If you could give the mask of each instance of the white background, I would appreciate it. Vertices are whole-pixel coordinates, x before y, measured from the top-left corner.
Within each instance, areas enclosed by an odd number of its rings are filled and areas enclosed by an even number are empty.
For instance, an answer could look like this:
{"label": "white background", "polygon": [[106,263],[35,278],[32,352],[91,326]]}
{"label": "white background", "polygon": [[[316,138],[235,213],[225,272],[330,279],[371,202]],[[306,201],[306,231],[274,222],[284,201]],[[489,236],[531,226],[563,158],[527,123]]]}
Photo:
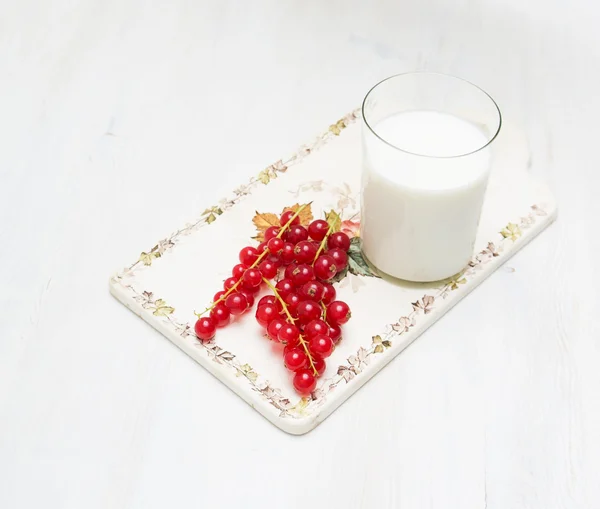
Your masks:
{"label": "white background", "polygon": [[[591,1],[395,0],[306,0],[302,1],[182,0],[161,1],[109,0],[0,1],[0,508],[157,508],[161,507],[551,509],[600,507],[600,358],[598,234],[599,198],[600,41],[597,6]],[[560,203],[559,221],[487,281],[309,435],[294,438],[279,431],[185,355],[108,295],[108,275],[263,167],[286,154],[359,104],[368,87],[386,75],[418,69],[448,72],[476,82],[497,98],[507,119],[521,127],[527,139],[530,172],[547,178]]]}

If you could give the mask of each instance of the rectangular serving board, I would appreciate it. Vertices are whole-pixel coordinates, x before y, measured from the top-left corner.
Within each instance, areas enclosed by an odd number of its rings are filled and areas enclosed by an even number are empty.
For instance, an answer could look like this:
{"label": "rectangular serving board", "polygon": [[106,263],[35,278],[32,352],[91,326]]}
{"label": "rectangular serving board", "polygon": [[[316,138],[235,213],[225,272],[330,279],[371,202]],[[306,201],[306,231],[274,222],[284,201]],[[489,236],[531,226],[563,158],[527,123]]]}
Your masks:
{"label": "rectangular serving board", "polygon": [[[506,261],[552,222],[556,216],[555,201],[548,188],[528,175],[524,145],[518,130],[505,125],[496,146],[496,155],[476,241],[474,256],[464,272],[450,280],[432,284],[416,284],[377,277],[358,260],[353,260],[352,269],[336,286],[339,297],[352,308],[352,320],[343,328],[343,338],[327,361],[327,368],[312,396],[301,398],[294,392],[290,375],[282,363],[282,347],[267,339],[250,312],[217,333],[213,341],[203,344],[194,335],[195,312],[205,308],[237,262],[237,250],[253,241],[258,232],[253,220],[257,214],[280,214],[285,207],[312,202],[311,213],[316,218],[332,211],[340,216],[342,229],[352,237],[358,235],[360,220],[359,196],[361,169],[360,114],[357,110],[340,119],[310,143],[300,147],[296,153],[265,168],[247,182],[236,187],[230,196],[201,209],[200,217],[145,248],[137,260],[110,278],[110,292],[121,302],[213,374],[271,422],[288,433],[303,434],[313,429],[389,362]],[[200,266],[217,267],[212,273],[196,270]],[[216,246],[210,250],[201,249],[205,245]]]}

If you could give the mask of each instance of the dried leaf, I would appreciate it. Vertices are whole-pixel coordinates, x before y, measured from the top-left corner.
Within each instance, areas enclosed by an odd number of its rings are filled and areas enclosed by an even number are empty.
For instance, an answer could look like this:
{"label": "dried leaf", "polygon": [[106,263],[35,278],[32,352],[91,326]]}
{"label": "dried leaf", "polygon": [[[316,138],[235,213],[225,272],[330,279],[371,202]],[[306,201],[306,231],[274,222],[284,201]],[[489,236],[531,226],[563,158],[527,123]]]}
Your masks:
{"label": "dried leaf", "polygon": [[380,335],[377,335],[372,337],[372,343],[375,344],[380,344],[382,343],[382,339]]}
{"label": "dried leaf", "polygon": [[[308,226],[313,219],[312,208],[310,203],[306,204],[298,216],[300,220],[300,224],[304,226]],[[290,210],[294,212],[298,211],[301,205],[298,203],[290,207],[285,207],[282,211],[282,213],[288,210]]]}
{"label": "dried leaf", "polygon": [[332,125],[329,127],[329,131],[333,133],[334,135],[339,136],[342,130],[346,128],[346,125],[343,118],[337,122],[337,123]]}
{"label": "dried leaf", "polygon": [[235,355],[227,351],[223,351],[219,356],[221,358],[227,361],[230,361],[234,359],[235,357]]}
{"label": "dried leaf", "polygon": [[468,283],[467,282],[465,278],[461,278],[459,279],[453,280],[449,283],[451,290],[456,290],[460,287],[458,286],[461,285]]}
{"label": "dried leaf", "polygon": [[326,220],[333,232],[335,232],[340,231],[342,222],[340,216],[336,211],[332,210],[331,211],[325,214]]}
{"label": "dried leaf", "polygon": [[259,181],[266,185],[270,182],[271,179],[275,179],[276,178],[276,174],[272,171],[270,167],[269,167],[259,173],[257,177]]}
{"label": "dried leaf", "polygon": [[244,196],[249,194],[249,186],[245,185],[242,185],[235,189],[234,190],[234,194],[235,192],[236,196]]}
{"label": "dried leaf", "polygon": [[253,222],[256,227],[257,231],[257,236],[253,237],[261,243],[264,239],[264,234],[267,228],[271,226],[279,226],[279,218],[275,214],[271,213],[261,213],[257,212],[253,219]]}
{"label": "dried leaf", "polygon": [[205,210],[202,214],[202,216],[213,215],[220,215],[223,213],[222,209],[218,206],[214,206]]}
{"label": "dried leaf", "polygon": [[384,347],[380,344],[377,344],[374,349],[374,353],[382,353],[384,351]]}
{"label": "dried leaf", "polygon": [[282,160],[279,160],[272,165],[270,166],[277,172],[284,173],[287,171],[287,167],[283,162]]}
{"label": "dried leaf", "polygon": [[162,299],[157,299],[154,303],[155,308],[153,312],[153,315],[158,316],[166,316],[173,313],[174,312],[174,308],[166,305],[166,302]]}
{"label": "dried leaf", "polygon": [[351,368],[344,366],[339,366],[338,369],[337,374],[342,377],[345,381],[347,383],[354,378],[355,374],[353,370]]}
{"label": "dried leaf", "polygon": [[139,259],[144,265],[149,266],[152,264],[153,259],[160,257],[160,254],[157,252],[149,252],[151,253],[142,252],[140,255]]}
{"label": "dried leaf", "polygon": [[421,300],[415,301],[417,302],[412,303],[413,308],[415,312],[423,311],[425,315],[431,312],[433,308],[433,304],[435,300],[434,296],[424,295]]}
{"label": "dried leaf", "polygon": [[174,243],[170,240],[172,239],[164,239],[157,244],[156,248],[156,252],[157,252],[159,256],[161,256],[169,249],[174,246]]}
{"label": "dried leaf", "polygon": [[[236,374],[237,377],[243,376],[247,377],[251,382],[255,382],[258,378],[258,374],[253,371],[252,367],[248,364],[245,364],[240,366]],[[262,392],[269,397],[275,395],[274,391],[270,387],[268,392],[266,387]],[[233,360],[233,354],[229,354],[229,352],[225,352],[219,357],[226,358],[225,354],[231,355]]]}
{"label": "dried leaf", "polygon": [[348,265],[350,273],[360,276],[373,277],[381,277],[374,273],[364,259],[360,247],[360,239],[357,237],[351,239],[351,244],[348,253]]}
{"label": "dried leaf", "polygon": [[400,334],[410,331],[408,330],[415,325],[415,321],[414,316],[412,319],[406,316],[400,317],[396,324],[392,324],[391,326],[394,331]]}
{"label": "dried leaf", "polygon": [[382,341],[382,345],[386,348],[390,348],[392,345],[391,341],[387,340],[383,340],[385,341]]}
{"label": "dried leaf", "polygon": [[512,240],[513,242],[517,240],[522,234],[521,230],[518,225],[513,223],[509,223],[504,229],[499,232],[505,238]]}
{"label": "dried leaf", "polygon": [[368,355],[369,355],[367,351],[364,347],[361,346],[358,351],[357,354],[357,356],[360,362],[364,362],[368,364]]}

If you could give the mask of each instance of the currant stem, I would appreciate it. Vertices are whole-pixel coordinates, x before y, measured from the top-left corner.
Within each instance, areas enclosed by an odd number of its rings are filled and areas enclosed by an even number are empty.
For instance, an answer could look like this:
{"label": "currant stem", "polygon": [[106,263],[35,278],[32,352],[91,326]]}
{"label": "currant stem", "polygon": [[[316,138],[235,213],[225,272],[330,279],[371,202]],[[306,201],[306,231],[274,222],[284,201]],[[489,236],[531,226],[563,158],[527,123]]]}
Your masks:
{"label": "currant stem", "polygon": [[[194,313],[199,318],[205,314],[210,311],[218,304],[224,301],[229,295],[235,291],[241,282],[241,277],[231,289],[227,290],[225,294],[200,313]],[[276,238],[280,238],[287,230],[292,223],[299,215],[303,209],[312,204],[312,201],[308,203],[301,205],[295,213],[281,229]],[[259,256],[257,259],[249,268],[250,269],[256,268],[263,259],[268,253],[268,251],[266,248]]]}
{"label": "currant stem", "polygon": [[[293,324],[297,320],[292,317],[290,313],[287,305],[280,295],[276,287],[271,284],[265,277],[263,280],[272,291],[281,304],[286,315],[289,321]],[[311,369],[313,370],[315,376],[318,376],[318,371],[314,365],[312,357],[310,353],[307,345],[301,333],[299,336],[299,340],[309,360]]]}
{"label": "currant stem", "polygon": [[333,231],[333,224],[329,226],[328,230],[319,247],[317,251],[313,260],[313,264],[318,258],[321,253],[324,249],[326,243],[329,236]]}

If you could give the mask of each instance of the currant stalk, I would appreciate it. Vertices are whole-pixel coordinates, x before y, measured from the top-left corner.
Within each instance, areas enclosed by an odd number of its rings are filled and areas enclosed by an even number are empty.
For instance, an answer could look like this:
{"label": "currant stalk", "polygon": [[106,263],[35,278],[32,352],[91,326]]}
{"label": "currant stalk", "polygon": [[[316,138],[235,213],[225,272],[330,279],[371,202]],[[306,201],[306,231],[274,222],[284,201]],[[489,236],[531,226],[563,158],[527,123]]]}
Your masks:
{"label": "currant stalk", "polygon": [[[235,284],[208,307],[200,313],[194,313],[199,318],[211,310],[217,305],[222,302],[224,302],[227,297],[236,290],[242,281],[240,277]],[[292,224],[302,211],[306,207],[312,204],[310,201],[309,203],[301,205],[280,230],[275,238],[281,239],[282,236]],[[256,268],[267,255],[270,251],[266,250],[260,254],[256,260],[247,270]]]}
{"label": "currant stalk", "polygon": [[[286,303],[279,294],[278,290],[264,277],[263,280],[271,290],[282,306],[283,310],[287,317],[290,323],[295,324],[296,319],[292,317],[289,311]],[[310,366],[316,378],[319,374],[314,362],[312,356],[304,339],[302,333],[299,336],[299,341],[303,348],[308,358]]]}
{"label": "currant stalk", "polygon": [[333,231],[333,224],[329,226],[329,227],[326,234],[321,242],[313,260],[313,264],[318,258],[324,249],[328,238]]}

